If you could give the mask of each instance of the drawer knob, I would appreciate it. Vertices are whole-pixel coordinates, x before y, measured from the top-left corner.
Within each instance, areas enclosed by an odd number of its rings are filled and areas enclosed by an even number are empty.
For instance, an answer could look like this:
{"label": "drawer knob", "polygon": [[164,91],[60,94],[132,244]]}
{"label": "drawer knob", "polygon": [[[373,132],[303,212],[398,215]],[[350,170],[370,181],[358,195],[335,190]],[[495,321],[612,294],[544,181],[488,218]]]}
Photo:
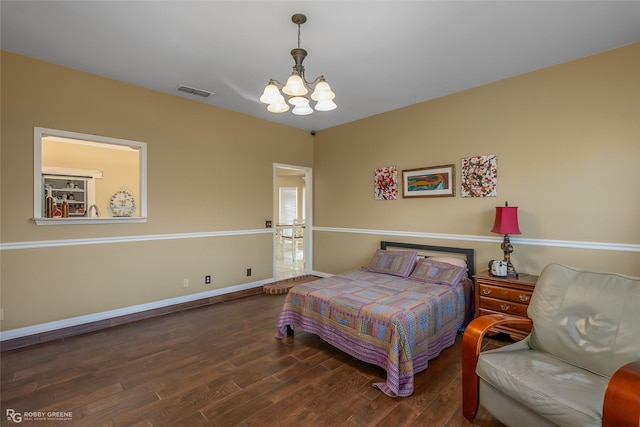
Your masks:
{"label": "drawer knob", "polygon": [[524,302],[528,301],[529,299],[529,295],[525,294],[519,294],[519,299]]}
{"label": "drawer knob", "polygon": [[510,309],[510,305],[506,304],[500,304],[500,308],[504,311],[508,311]]}
{"label": "drawer knob", "polygon": [[491,289],[485,288],[483,288],[482,291],[484,295],[488,295],[492,293]]}

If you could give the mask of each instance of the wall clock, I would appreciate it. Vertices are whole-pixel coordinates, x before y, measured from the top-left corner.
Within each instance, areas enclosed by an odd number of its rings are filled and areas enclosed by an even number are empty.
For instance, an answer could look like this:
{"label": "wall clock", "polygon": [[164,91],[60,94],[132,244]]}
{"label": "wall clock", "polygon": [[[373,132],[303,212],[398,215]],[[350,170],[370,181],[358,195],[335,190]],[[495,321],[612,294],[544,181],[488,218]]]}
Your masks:
{"label": "wall clock", "polygon": [[132,217],[136,210],[136,206],[135,199],[131,193],[126,187],[122,187],[111,196],[109,209],[112,217]]}

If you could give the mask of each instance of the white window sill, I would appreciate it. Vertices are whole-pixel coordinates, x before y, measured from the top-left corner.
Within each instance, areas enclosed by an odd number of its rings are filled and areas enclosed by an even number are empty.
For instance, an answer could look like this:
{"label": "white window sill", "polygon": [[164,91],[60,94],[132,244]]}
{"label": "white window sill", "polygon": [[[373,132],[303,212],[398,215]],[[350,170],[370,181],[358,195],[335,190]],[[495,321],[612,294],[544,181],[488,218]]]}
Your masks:
{"label": "white window sill", "polygon": [[77,225],[100,224],[134,223],[140,223],[148,221],[146,216],[144,217],[90,217],[92,218],[83,217],[75,218],[71,217],[67,218],[31,218],[38,225]]}

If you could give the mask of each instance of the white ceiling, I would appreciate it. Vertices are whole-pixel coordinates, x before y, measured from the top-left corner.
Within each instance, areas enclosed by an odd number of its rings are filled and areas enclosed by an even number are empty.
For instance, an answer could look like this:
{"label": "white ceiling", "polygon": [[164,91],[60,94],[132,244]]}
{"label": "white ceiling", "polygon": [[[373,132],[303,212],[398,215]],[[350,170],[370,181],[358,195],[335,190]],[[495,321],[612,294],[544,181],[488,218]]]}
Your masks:
{"label": "white ceiling", "polygon": [[[320,130],[631,43],[640,41],[640,1],[255,1],[2,1],[0,35],[3,49],[130,83],[307,130]],[[310,52],[304,63],[308,80],[323,74],[336,94],[337,109],[305,116],[269,113],[258,99],[270,77],[285,82],[294,64],[289,51],[297,45],[297,26],[290,21],[293,13],[304,13],[309,20],[301,27],[301,47]],[[214,96],[203,98],[175,91],[180,84],[214,92]]]}

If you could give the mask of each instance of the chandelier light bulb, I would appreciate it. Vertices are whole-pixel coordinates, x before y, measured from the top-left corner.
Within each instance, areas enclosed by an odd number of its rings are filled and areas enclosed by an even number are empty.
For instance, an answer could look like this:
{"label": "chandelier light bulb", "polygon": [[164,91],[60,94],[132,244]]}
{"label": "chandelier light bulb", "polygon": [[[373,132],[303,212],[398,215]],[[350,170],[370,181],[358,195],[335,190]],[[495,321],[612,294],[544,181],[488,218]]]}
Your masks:
{"label": "chandelier light bulb", "polygon": [[260,96],[260,101],[266,104],[274,104],[280,102],[284,102],[284,99],[280,93],[276,85],[270,82],[265,88],[263,93],[261,97]]}
{"label": "chandelier light bulb", "polygon": [[307,105],[296,105],[292,111],[293,114],[300,115],[308,115],[313,113],[313,109],[307,104]]}
{"label": "chandelier light bulb", "polygon": [[284,101],[281,103],[277,103],[268,105],[267,109],[269,112],[276,113],[281,113],[285,112],[289,110],[289,106]]}
{"label": "chandelier light bulb", "polygon": [[305,97],[301,96],[298,96],[294,97],[290,97],[288,100],[289,104],[296,106],[299,105],[309,105],[309,100]]}
{"label": "chandelier light bulb", "polygon": [[322,80],[323,81],[318,82],[316,86],[314,91],[311,96],[311,99],[317,101],[324,101],[331,100],[335,98],[335,93],[331,89],[329,85],[326,81]]}
{"label": "chandelier light bulb", "polygon": [[295,96],[305,96],[308,92],[307,88],[306,88],[303,80],[300,76],[296,74],[292,74],[287,81],[286,85],[282,88],[282,92],[288,95]]}
{"label": "chandelier light bulb", "polygon": [[330,111],[338,107],[337,106],[331,99],[328,100],[326,100],[318,101],[315,106],[315,110],[320,111]]}

